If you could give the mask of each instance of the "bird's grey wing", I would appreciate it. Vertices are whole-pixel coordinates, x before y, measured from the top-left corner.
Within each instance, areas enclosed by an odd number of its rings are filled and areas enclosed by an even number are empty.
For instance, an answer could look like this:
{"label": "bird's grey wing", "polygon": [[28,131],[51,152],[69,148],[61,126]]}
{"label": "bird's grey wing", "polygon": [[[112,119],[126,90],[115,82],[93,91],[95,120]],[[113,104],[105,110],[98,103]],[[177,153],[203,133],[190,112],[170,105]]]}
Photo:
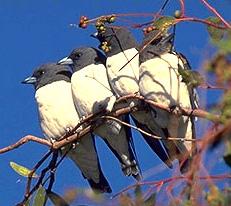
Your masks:
{"label": "bird's grey wing", "polygon": [[[164,163],[170,168],[172,168],[173,167],[171,159],[169,157],[168,153],[166,151],[165,145],[160,143],[160,141],[149,136],[144,134],[145,133],[141,133],[141,134],[147,143],[150,147]],[[157,134],[153,134],[153,133],[147,126],[143,124],[138,121],[132,116],[132,118],[136,126],[146,132],[151,134],[155,135]]]}
{"label": "bird's grey wing", "polygon": [[[126,134],[127,140],[129,144],[129,151],[131,159],[133,159],[134,162],[135,160],[135,164],[133,166],[132,170],[135,170],[131,173],[136,174],[137,172],[137,170],[138,168],[141,174],[141,171],[139,163],[136,152],[134,143],[132,133],[131,127],[125,127]],[[128,116],[131,116],[127,114],[122,116],[122,120],[127,123],[130,124],[130,117]],[[133,175],[135,178],[139,180],[141,178],[138,173],[137,175]]]}
{"label": "bird's grey wing", "polygon": [[93,190],[95,190],[101,192],[111,193],[112,191],[110,186],[101,169],[100,163],[98,157],[95,145],[95,141],[93,136],[89,134],[81,138],[76,144],[75,148],[72,148],[67,155],[78,166],[81,171],[83,175],[88,181]]}
{"label": "bird's grey wing", "polygon": [[[95,130],[95,134],[96,134],[103,138],[103,139],[107,145],[122,165],[122,169],[125,175],[128,176],[132,175],[134,177],[139,180],[140,179],[139,174],[139,169],[138,169],[133,151],[129,142],[131,137],[127,137],[127,132],[125,126],[122,125],[113,120],[114,121],[108,121],[106,122]],[[117,132],[111,127],[120,127],[120,130]],[[123,117],[118,118],[123,121]]]}

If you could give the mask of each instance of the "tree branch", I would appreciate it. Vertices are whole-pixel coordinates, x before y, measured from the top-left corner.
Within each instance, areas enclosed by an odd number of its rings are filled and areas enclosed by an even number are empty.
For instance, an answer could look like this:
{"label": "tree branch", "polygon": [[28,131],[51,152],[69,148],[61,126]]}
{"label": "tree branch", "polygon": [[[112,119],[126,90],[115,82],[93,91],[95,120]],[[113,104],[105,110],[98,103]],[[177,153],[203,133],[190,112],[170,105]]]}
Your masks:
{"label": "tree branch", "polygon": [[26,187],[25,194],[24,196],[26,196],[24,197],[28,196],[29,192],[30,192],[30,188],[33,174],[36,172],[36,171],[43,163],[52,153],[51,149],[50,151],[45,154],[42,158],[34,167],[31,171],[29,175],[28,176]]}
{"label": "tree branch", "polygon": [[227,28],[231,28],[231,26],[217,11],[217,10],[208,3],[207,0],[200,0],[206,7],[220,19]]}
{"label": "tree branch", "polygon": [[[150,138],[159,139],[159,140],[163,139],[162,137],[154,135],[143,130],[137,127],[127,123],[117,118],[110,116],[102,116],[101,118],[105,119],[109,119],[119,122],[121,124],[136,130],[150,137]],[[188,141],[192,142],[203,141],[200,139],[192,139],[172,137],[168,137],[164,140],[174,141],[178,140],[179,141]]]}
{"label": "tree branch", "polygon": [[177,19],[176,18],[176,23],[182,22],[185,21],[197,22],[205,24],[213,27],[219,29],[225,29],[229,28],[227,26],[223,26],[219,25],[207,20],[193,17],[185,17]]}
{"label": "tree branch", "polygon": [[1,149],[0,150],[0,154],[5,153],[9,151],[13,150],[30,141],[39,143],[43,145],[45,145],[49,147],[52,147],[51,141],[50,143],[48,140],[41,138],[31,135],[28,135],[24,137],[20,139],[20,140],[13,144],[8,146]]}
{"label": "tree branch", "polygon": [[[102,124],[102,121],[98,120],[104,116],[104,118],[115,118],[114,120],[119,121],[116,117],[133,112],[134,111],[142,110],[139,105],[136,105],[132,107],[129,106],[115,110],[109,114],[107,114],[111,116],[105,116],[105,111],[90,115],[78,123],[76,127],[70,132],[66,134],[57,141],[52,144],[52,143],[45,139],[33,136],[34,135],[28,135],[22,138],[17,142],[4,148],[0,149],[0,154],[13,150],[30,141],[36,142],[47,146],[55,150],[75,141],[88,133],[93,131],[94,129]],[[207,119],[216,123],[220,123],[220,119],[218,115],[212,114],[204,110],[198,109],[193,109],[195,110],[184,108],[180,108],[181,112],[173,115],[179,115],[192,116]],[[142,101],[146,103],[155,108],[161,109],[173,114],[170,108],[167,106],[144,98],[144,97],[137,95],[128,95],[118,99],[117,102],[118,103],[129,100],[136,100]],[[160,139],[162,138],[148,133],[140,129],[129,124],[125,124],[125,122],[119,122],[125,125],[137,130],[153,138]],[[77,132],[77,131],[82,124],[87,124],[84,128]],[[183,140],[180,138],[172,137],[168,140]],[[191,140],[185,139],[185,141],[193,141]]]}
{"label": "tree branch", "polygon": [[[188,177],[186,176],[176,176],[168,178],[167,178],[163,180],[153,181],[148,181],[138,182],[135,184],[129,186],[115,194],[112,198],[114,198],[123,193],[127,191],[137,187],[138,186],[145,186],[149,185],[154,186],[158,187],[157,186],[169,183],[173,181],[182,180],[187,180]],[[214,180],[227,179],[231,179],[231,175],[227,173],[228,174],[213,175],[203,176],[199,176],[198,179],[203,180],[213,179]]]}
{"label": "tree branch", "polygon": [[185,4],[184,0],[179,0],[180,2],[180,6],[181,10],[180,8],[181,14],[181,16],[184,17],[185,15]]}
{"label": "tree branch", "polygon": [[[189,116],[193,116],[206,119],[212,121],[216,123],[221,123],[221,121],[219,115],[217,115],[213,114],[201,109],[190,109],[181,107],[181,114],[177,114],[180,116],[181,115]],[[128,96],[124,96],[118,99],[117,102],[119,102],[130,99],[137,99],[143,101],[148,104],[156,108],[164,110],[170,113],[172,113],[171,109],[167,106],[163,104],[157,103],[151,100],[145,99],[144,97],[137,95],[126,95]]]}

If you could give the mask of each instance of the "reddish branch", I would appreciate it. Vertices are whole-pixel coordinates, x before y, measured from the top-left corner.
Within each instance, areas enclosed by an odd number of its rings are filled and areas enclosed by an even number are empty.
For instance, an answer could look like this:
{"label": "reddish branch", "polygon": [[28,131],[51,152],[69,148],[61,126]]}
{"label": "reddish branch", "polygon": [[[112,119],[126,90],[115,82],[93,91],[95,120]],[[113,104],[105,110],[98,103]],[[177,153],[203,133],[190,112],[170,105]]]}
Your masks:
{"label": "reddish branch", "polygon": [[12,150],[17,148],[26,143],[30,141],[39,143],[43,145],[45,145],[49,147],[52,147],[52,145],[48,140],[41,138],[31,135],[28,135],[24,137],[20,139],[20,140],[13,144],[8,146],[1,149],[0,150],[0,154],[5,153]]}
{"label": "reddish branch", "polygon": [[217,10],[208,3],[207,0],[200,0],[205,6],[219,18],[227,28],[231,28],[231,26],[217,11]]}
{"label": "reddish branch", "polygon": [[[70,135],[66,135],[63,137],[58,141],[53,143],[53,144],[47,140],[37,137],[30,135],[28,135],[24,137],[14,144],[11,145],[4,148],[0,149],[0,154],[10,151],[17,148],[22,145],[30,141],[36,142],[47,146],[51,148],[52,149],[59,149],[59,148],[75,141],[93,130],[102,124],[103,123],[96,120],[98,120],[102,117],[102,113],[98,113],[101,115],[91,115],[79,123],[75,129],[76,130],[80,126],[84,124],[85,123],[89,123],[86,127],[75,133],[75,131],[72,131],[72,133],[67,133]],[[212,114],[200,109],[196,109],[194,110],[185,108],[181,108],[181,113],[175,115],[177,115],[194,116],[210,120],[215,122],[219,122],[220,120],[218,115],[216,115]],[[144,99],[144,97],[136,95],[130,95],[122,97],[116,101],[119,103],[120,102],[126,101],[130,99],[137,99],[143,101],[152,106],[156,108],[162,109],[166,111],[171,113],[172,112],[170,108],[168,106],[161,104],[155,102],[150,100]],[[132,107],[128,106],[118,110],[114,111],[109,115],[113,117],[118,117],[124,114],[127,114],[135,110],[139,109],[140,108],[136,106]],[[151,134],[149,134],[150,137],[159,139],[162,137],[157,137]],[[133,127],[133,128],[142,132],[139,128]],[[181,140],[181,138],[174,138],[174,140]],[[130,126],[132,125],[128,125],[126,126]]]}
{"label": "reddish branch", "polygon": [[231,121],[230,121],[226,123],[223,127],[219,128],[216,132],[212,131],[207,133],[205,137],[202,139],[204,139],[201,143],[200,145],[199,143],[200,148],[198,148],[202,151],[207,147],[215,142],[220,140],[228,136],[230,136],[231,132]]}
{"label": "reddish branch", "polygon": [[182,17],[186,16],[185,15],[185,5],[184,0],[179,0],[180,2],[180,8],[182,9],[180,9]]}
{"label": "reddish branch", "polygon": [[[49,187],[48,189],[52,189],[50,187],[52,187],[54,182],[54,174],[56,166],[56,164],[58,156],[58,152],[56,151],[55,151],[51,154],[53,154],[52,159],[49,163],[49,164],[46,168],[42,170],[41,174],[37,182],[34,187],[30,190],[26,190],[26,192],[23,200],[21,201],[23,202],[18,203],[17,206],[25,206],[25,204],[27,201],[36,190],[42,185],[44,185],[47,180],[50,179]],[[43,183],[43,180],[48,171],[50,171],[50,175]],[[51,155],[48,152],[41,161],[45,158],[46,158]]]}
{"label": "reddish branch", "polygon": [[[171,182],[174,181],[174,182],[180,180],[188,180],[188,177],[186,176],[174,176],[176,177],[171,177],[163,180],[155,181],[148,181],[138,182],[135,184],[131,185],[120,191],[113,196],[113,198],[118,196],[119,195],[132,189],[137,187],[138,186],[148,186],[148,185],[157,187],[161,185],[161,186],[163,185]],[[222,174],[218,175],[214,175],[204,176],[196,177],[200,180],[206,180],[211,179],[216,180],[231,179],[231,174]]]}
{"label": "reddish branch", "polygon": [[185,18],[180,18],[175,20],[176,22],[177,23],[185,21],[197,22],[205,24],[209,26],[211,26],[215,28],[221,29],[225,29],[229,28],[226,26],[222,26],[218,24],[216,24],[210,21],[203,19],[192,17],[183,17]]}
{"label": "reddish branch", "polygon": [[[110,116],[102,116],[101,118],[105,119],[109,119],[119,122],[121,124],[136,130],[140,132],[141,133],[146,134],[144,135],[151,137],[149,138],[159,139],[159,140],[163,139],[162,137],[151,134],[137,127],[132,125],[120,120],[120,119]],[[167,137],[167,140],[173,141],[176,140],[180,140],[194,142],[203,141],[200,139],[192,139],[182,138],[182,139],[178,137]]]}
{"label": "reddish branch", "polygon": [[30,190],[31,183],[33,174],[36,172],[36,171],[43,163],[52,153],[51,149],[50,151],[45,154],[42,158],[34,167],[31,171],[29,175],[28,176],[26,187],[25,194],[25,195],[23,196],[28,197]]}
{"label": "reddish branch", "polygon": [[[177,115],[193,116],[201,118],[207,119],[214,122],[220,122],[220,119],[218,115],[215,115],[208,112],[204,110],[198,109],[193,109],[195,110],[184,108],[180,108],[182,113]],[[121,98],[116,101],[118,102],[123,101],[129,99],[138,99],[145,102],[150,105],[156,108],[158,108],[166,111],[170,113],[172,113],[171,109],[167,106],[163,104],[157,103],[151,100],[145,99],[144,97],[136,95],[126,95],[128,96],[121,97]]]}

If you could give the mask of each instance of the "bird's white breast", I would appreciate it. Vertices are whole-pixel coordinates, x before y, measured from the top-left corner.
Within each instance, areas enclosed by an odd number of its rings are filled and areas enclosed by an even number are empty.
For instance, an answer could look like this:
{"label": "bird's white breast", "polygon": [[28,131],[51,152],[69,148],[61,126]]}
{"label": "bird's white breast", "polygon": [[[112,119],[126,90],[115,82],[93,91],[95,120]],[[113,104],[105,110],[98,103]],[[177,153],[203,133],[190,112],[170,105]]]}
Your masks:
{"label": "bird's white breast", "polygon": [[106,109],[111,112],[116,99],[111,90],[109,85],[105,66],[102,64],[97,64],[99,65],[92,64],[78,71],[73,74],[71,79],[73,96],[76,107],[78,112],[81,117]]}
{"label": "bird's white breast", "polygon": [[191,105],[189,96],[189,92],[186,83],[182,82],[182,78],[178,72],[178,63],[183,67],[182,61],[174,54],[167,53],[161,56],[161,58],[157,57],[149,60],[145,62],[140,65],[140,75],[139,86],[141,95],[145,96],[146,98],[151,99],[157,102],[165,104],[168,106],[176,105],[180,105],[184,107],[191,108]]}
{"label": "bird's white breast", "polygon": [[119,96],[123,96],[125,95],[137,93],[139,90],[138,82],[139,74],[139,58],[138,51],[134,48],[126,50],[123,53],[121,52],[117,54],[107,58],[107,63],[106,61],[109,80],[115,93]]}
{"label": "bird's white breast", "polygon": [[72,128],[76,126],[79,120],[79,117],[75,109],[72,97],[71,86],[70,82],[62,81],[57,81],[40,88],[36,91],[35,96],[38,105],[38,109],[40,121],[40,124],[46,138],[51,139],[57,139],[66,133],[68,128]]}
{"label": "bird's white breast", "polygon": [[[190,94],[187,86],[183,81],[182,83],[182,78],[178,71],[178,64],[184,68],[182,61],[177,56],[173,54],[168,53],[160,56],[149,60],[145,62],[140,65],[140,80],[139,82],[140,94],[146,98],[165,105],[168,106],[179,106],[187,108],[192,108],[190,98]],[[160,109],[154,108],[156,112],[155,121],[159,127],[164,128],[168,128],[168,131],[171,137],[187,138],[193,138],[192,123],[189,117],[184,116],[178,117]],[[184,145],[189,151],[192,145],[191,142],[184,142],[184,144],[177,142],[180,149]]]}

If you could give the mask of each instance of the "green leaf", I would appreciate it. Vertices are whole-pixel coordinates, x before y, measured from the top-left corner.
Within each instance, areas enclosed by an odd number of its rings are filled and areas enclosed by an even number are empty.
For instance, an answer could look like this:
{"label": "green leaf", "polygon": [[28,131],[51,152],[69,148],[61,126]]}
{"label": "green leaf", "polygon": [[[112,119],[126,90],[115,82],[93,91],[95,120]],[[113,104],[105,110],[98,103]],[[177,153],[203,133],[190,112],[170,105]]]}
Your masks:
{"label": "green leaf", "polygon": [[223,199],[225,199],[224,202],[224,206],[230,206],[231,198],[231,187],[227,187],[229,188],[225,188],[224,194],[225,198]]}
{"label": "green leaf", "polygon": [[225,201],[224,196],[220,191],[218,187],[214,185],[210,186],[210,191],[207,193],[206,198],[207,201],[210,206],[220,206],[224,205]]}
{"label": "green leaf", "polygon": [[185,200],[182,205],[185,206],[193,206],[192,200]]}
{"label": "green leaf", "polygon": [[34,199],[33,206],[43,206],[46,200],[46,190],[42,187],[44,186],[40,186],[37,191],[36,195]]}
{"label": "green leaf", "polygon": [[226,153],[223,158],[224,158],[225,163],[230,167],[231,167],[231,139],[228,139],[225,145],[226,145]]}
{"label": "green leaf", "polygon": [[103,194],[96,190],[86,189],[84,191],[83,189],[83,194],[90,199],[96,201],[94,202],[100,203],[104,201],[104,197]]}
{"label": "green leaf", "polygon": [[138,197],[142,197],[142,191],[140,185],[137,185],[134,190],[135,196]]}
{"label": "green leaf", "polygon": [[154,193],[150,195],[148,199],[145,200],[144,205],[145,206],[155,206],[156,200],[156,193]]}
{"label": "green leaf", "polygon": [[231,53],[231,37],[227,37],[226,39],[222,39],[221,41],[213,42],[214,45],[218,47],[221,51],[222,52],[226,54],[229,53]]}
{"label": "green leaf", "polygon": [[25,202],[25,206],[30,206],[30,201],[31,203],[30,198]]}
{"label": "green leaf", "polygon": [[[227,91],[224,96],[222,102],[221,115],[221,119],[224,124],[226,124],[229,120],[231,117],[231,91]],[[228,135],[224,135],[223,140],[225,136],[225,138],[229,137],[230,134],[226,134]],[[231,148],[229,151],[231,152]],[[228,144],[227,146],[229,146]]]}
{"label": "green leaf", "polygon": [[158,30],[166,30],[173,25],[174,25],[175,21],[175,18],[171,16],[164,16],[162,17],[161,17],[154,21],[153,24]]}
{"label": "green leaf", "polygon": [[[31,172],[31,170],[14,162],[10,162],[10,165],[14,171],[18,173],[20,175],[26,177],[28,177]],[[31,176],[34,178],[38,178],[38,174],[37,176],[35,173]]]}
{"label": "green leaf", "polygon": [[77,194],[81,194],[83,192],[81,190],[77,189],[73,189],[75,188],[71,189],[70,189],[65,192],[63,196],[63,197],[66,201],[66,202],[70,204],[76,199],[77,195]]}
{"label": "green leaf", "polygon": [[142,194],[141,186],[139,185],[137,185],[134,190],[135,197],[135,201],[136,205],[144,205],[144,200]]}
{"label": "green leaf", "polygon": [[180,65],[178,65],[178,69],[179,73],[182,77],[182,81],[186,83],[189,86],[196,87],[200,85],[205,82],[204,79],[199,72],[191,70],[185,69]]}
{"label": "green leaf", "polygon": [[129,194],[124,194],[122,193],[119,197],[119,206],[126,206],[130,205],[128,206],[133,205],[133,201],[131,197],[130,198]]}
{"label": "green leaf", "polygon": [[[213,42],[216,42],[222,39],[224,35],[224,31],[225,32],[223,29],[219,29],[213,26],[208,25],[207,28],[209,34]],[[219,18],[215,17],[208,17],[207,20],[216,25],[220,26],[222,22],[221,21]]]}
{"label": "green leaf", "polygon": [[47,190],[47,195],[48,197],[54,205],[55,206],[69,206],[69,204],[60,196],[58,194],[51,191],[48,192]]}

